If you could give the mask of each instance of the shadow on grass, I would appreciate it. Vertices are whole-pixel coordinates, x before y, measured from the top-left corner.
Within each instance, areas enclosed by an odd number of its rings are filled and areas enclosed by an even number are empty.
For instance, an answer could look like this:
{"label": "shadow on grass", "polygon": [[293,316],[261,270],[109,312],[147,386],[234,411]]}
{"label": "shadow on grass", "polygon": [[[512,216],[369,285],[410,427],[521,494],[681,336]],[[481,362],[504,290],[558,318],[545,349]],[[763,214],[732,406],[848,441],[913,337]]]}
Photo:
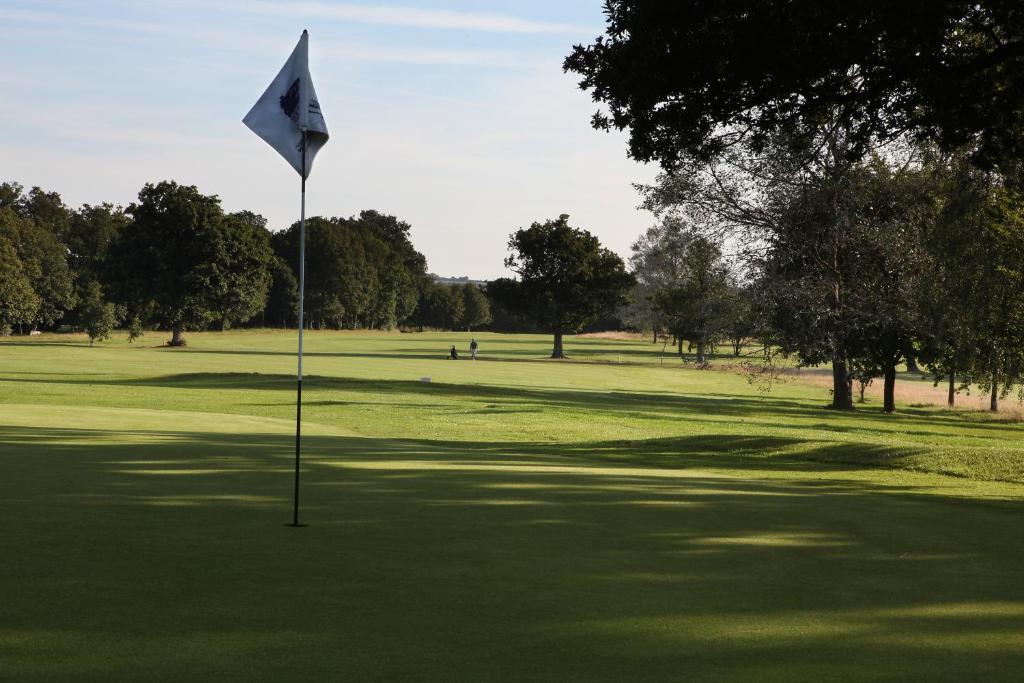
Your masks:
{"label": "shadow on grass", "polygon": [[[981,421],[955,413],[921,408],[903,408],[896,414],[882,417],[877,411],[864,409],[834,413],[810,402],[773,396],[759,397],[721,392],[682,394],[654,390],[634,391],[586,391],[539,387],[519,387],[477,384],[435,383],[426,384],[410,380],[377,380],[309,375],[303,381],[312,404],[318,391],[342,391],[376,397],[414,396],[486,401],[495,405],[494,412],[513,410],[531,411],[568,409],[594,411],[625,417],[642,418],[652,414],[694,415],[707,422],[734,423],[738,418],[753,423],[763,422],[774,427],[785,427],[788,418],[803,420],[795,428],[849,434],[898,432],[912,436],[945,437],[949,432],[937,431],[935,427],[968,427],[975,438],[1005,440],[1008,435],[1022,433],[1021,425],[1013,422]],[[6,377],[2,381],[11,382],[189,389],[293,391],[295,380],[291,375],[252,373],[184,373],[164,376],[130,379],[71,378],[42,376]],[[325,399],[321,405],[380,404],[379,400],[363,401]],[[282,403],[291,403],[291,397],[282,396]]]}
{"label": "shadow on grass", "polygon": [[[314,436],[305,438],[303,531],[288,529],[292,437],[286,434],[230,434],[153,429],[118,433],[87,429],[2,427],[0,431],[0,494],[6,561],[0,568],[5,595],[2,637],[19,645],[0,651],[3,669],[18,678],[87,669],[100,677],[168,677],[250,668],[269,678],[346,674],[347,678],[488,679],[653,679],[872,679],[900,673],[929,680],[1004,679],[1024,665],[1024,585],[1019,580],[1024,548],[1013,542],[1024,508],[1020,502],[976,505],[950,494],[845,478],[841,468],[752,456],[791,444],[781,437],[704,436],[652,441],[551,444],[490,443]],[[760,465],[791,473],[784,479],[750,478]],[[834,446],[821,444],[809,457],[830,458]]]}

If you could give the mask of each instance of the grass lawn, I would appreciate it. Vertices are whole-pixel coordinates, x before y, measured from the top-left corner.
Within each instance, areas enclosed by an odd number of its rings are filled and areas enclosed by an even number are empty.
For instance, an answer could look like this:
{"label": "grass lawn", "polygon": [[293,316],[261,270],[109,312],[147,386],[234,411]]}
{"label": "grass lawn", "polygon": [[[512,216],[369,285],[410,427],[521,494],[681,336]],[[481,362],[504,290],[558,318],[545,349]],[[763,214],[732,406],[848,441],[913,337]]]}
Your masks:
{"label": "grass lawn", "polygon": [[550,338],[480,334],[481,361],[444,361],[449,342],[467,351],[469,334],[310,333],[307,338],[302,529],[289,528],[294,415],[294,332],[193,333],[186,349],[159,348],[165,335],[151,333],[131,346],[120,339],[91,347],[77,335],[0,339],[0,679],[185,680],[1020,680],[1024,659],[1024,426],[925,406],[884,417],[876,404],[847,415],[826,411],[823,387],[793,380],[765,395],[735,372],[688,370],[647,342],[568,338],[569,362],[546,361]]}

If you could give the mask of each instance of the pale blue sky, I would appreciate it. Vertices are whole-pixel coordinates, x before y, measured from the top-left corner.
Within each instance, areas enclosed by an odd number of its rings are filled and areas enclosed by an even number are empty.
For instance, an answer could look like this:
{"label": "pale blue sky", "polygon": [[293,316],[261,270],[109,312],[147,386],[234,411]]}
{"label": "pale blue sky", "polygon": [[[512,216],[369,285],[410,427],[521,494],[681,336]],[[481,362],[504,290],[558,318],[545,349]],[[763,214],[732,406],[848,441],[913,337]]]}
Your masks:
{"label": "pale blue sky", "polygon": [[82,1],[0,0],[0,65],[0,178],[60,191],[69,203],[131,202],[144,182],[170,178],[220,196],[227,210],[250,209],[266,216],[275,230],[286,226],[298,216],[298,177],[276,153],[241,124],[241,118],[273,78],[305,27],[310,30],[310,68],[331,134],[307,186],[309,215],[349,215],[368,207],[395,214],[413,224],[413,238],[435,273],[491,278],[503,274],[507,235],[518,227],[565,212],[625,257],[633,238],[652,221],[649,215],[635,210],[638,198],[630,183],[652,179],[654,171],[627,160],[623,135],[593,132],[588,121],[596,107],[561,70],[561,61],[575,42],[587,42],[602,31],[601,0],[504,1],[412,0],[373,3],[218,0]]}

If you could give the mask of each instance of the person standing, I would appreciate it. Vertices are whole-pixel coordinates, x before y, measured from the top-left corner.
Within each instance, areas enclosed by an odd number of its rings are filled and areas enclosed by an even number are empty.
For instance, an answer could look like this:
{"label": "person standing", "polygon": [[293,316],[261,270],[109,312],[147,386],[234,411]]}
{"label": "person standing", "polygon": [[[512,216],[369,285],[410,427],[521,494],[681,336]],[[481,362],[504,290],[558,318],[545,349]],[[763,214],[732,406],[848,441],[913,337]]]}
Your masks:
{"label": "person standing", "polygon": [[479,346],[474,337],[470,344],[471,357],[474,362],[477,358],[477,355]]}

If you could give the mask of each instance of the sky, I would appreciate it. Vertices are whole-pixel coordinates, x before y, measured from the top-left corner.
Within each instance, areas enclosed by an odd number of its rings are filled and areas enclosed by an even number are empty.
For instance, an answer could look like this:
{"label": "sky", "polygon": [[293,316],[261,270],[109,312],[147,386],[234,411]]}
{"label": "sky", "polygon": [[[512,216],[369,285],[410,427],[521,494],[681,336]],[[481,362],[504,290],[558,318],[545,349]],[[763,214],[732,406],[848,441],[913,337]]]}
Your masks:
{"label": "sky", "polygon": [[310,31],[310,70],[332,138],[319,155],[307,186],[307,215],[348,216],[373,208],[411,223],[413,241],[436,274],[487,279],[503,276],[509,233],[533,223],[569,213],[573,225],[589,230],[625,258],[632,242],[654,219],[639,209],[633,183],[653,180],[656,170],[627,159],[625,134],[593,131],[588,122],[598,107],[560,67],[574,44],[591,42],[603,28],[600,0],[401,0],[397,2],[358,2],[262,0],[0,0],[0,65],[0,179],[60,192],[68,205],[132,202],[144,183],[170,179],[219,196],[226,211],[249,209],[266,217],[272,230],[283,229],[299,218],[299,177],[273,150],[240,123],[284,63],[304,28]]}

